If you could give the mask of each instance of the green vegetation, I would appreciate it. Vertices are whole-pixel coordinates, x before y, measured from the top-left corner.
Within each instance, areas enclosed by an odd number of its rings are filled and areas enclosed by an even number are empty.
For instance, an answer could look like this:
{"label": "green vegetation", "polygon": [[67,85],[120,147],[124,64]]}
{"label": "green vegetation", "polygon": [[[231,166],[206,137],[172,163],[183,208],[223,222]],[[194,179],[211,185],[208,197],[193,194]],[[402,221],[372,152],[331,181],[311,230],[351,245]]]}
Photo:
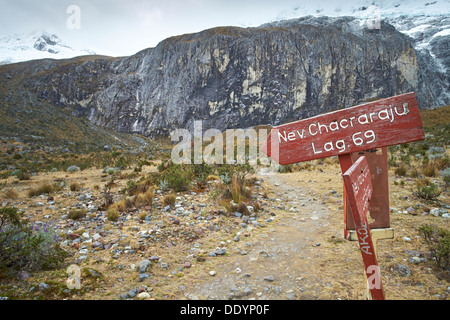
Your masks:
{"label": "green vegetation", "polygon": [[83,209],[77,209],[73,210],[70,210],[68,216],[68,218],[74,220],[78,220],[85,217],[87,212],[87,210]]}
{"label": "green vegetation", "polygon": [[18,212],[16,208],[0,208],[0,270],[10,275],[17,271],[26,269],[31,271],[38,270],[44,270],[57,268],[64,260],[66,253],[59,246],[57,237],[49,226],[45,224],[39,224],[33,225],[23,218],[22,214]]}
{"label": "green vegetation", "polygon": [[107,217],[109,221],[117,221],[119,217],[119,213],[117,209],[113,208],[109,208],[111,209],[108,209],[107,213]]}
{"label": "green vegetation", "polygon": [[450,249],[450,233],[447,229],[433,227],[427,224],[426,224],[419,227],[419,232],[421,236],[422,236],[430,251],[431,255],[437,266],[445,270],[446,270],[449,265]]}

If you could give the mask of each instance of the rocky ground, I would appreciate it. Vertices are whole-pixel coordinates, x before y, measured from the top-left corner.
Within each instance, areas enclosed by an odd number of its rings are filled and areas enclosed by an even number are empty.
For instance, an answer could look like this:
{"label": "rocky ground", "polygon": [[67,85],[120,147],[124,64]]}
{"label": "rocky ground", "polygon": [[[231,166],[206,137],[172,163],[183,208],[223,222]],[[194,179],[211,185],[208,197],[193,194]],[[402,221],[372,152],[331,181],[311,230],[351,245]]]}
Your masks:
{"label": "rocky ground", "polygon": [[[161,204],[166,191],[156,190],[153,206],[130,211],[115,222],[107,220],[105,211],[99,210],[103,200],[101,192],[96,186],[103,185],[109,180],[102,170],[92,169],[72,173],[62,172],[39,173],[29,181],[16,181],[17,199],[4,200],[3,206],[17,206],[37,225],[52,229],[59,236],[61,246],[70,253],[64,266],[59,270],[31,273],[24,270],[15,278],[0,278],[0,296],[12,299],[68,299],[72,300],[153,299],[226,299],[286,300],[303,299],[365,299],[365,287],[362,259],[357,244],[343,239],[342,183],[340,170],[337,161],[327,161],[297,172],[269,174],[261,170],[255,174],[256,182],[253,188],[253,196],[263,209],[248,215],[226,213],[211,200],[211,192],[220,181],[210,181],[203,192],[185,192],[176,194],[176,203],[173,207]],[[418,226],[426,222],[449,229],[448,210],[448,192],[440,196],[441,206],[425,211],[416,210],[420,201],[413,196],[409,187],[415,182],[410,178],[400,185],[399,179],[390,171],[391,223],[395,231],[395,239],[378,241],[378,259],[387,299],[448,299],[449,285],[448,274],[436,268],[418,231]],[[65,182],[65,187],[53,194],[29,198],[26,193],[31,187],[47,181]],[[68,212],[75,208],[87,208],[87,216],[77,220],[69,219]],[[80,279],[80,289],[69,289],[67,280],[77,275]],[[112,191],[117,199],[119,190],[125,186],[126,180],[120,180]],[[76,180],[81,186],[80,191],[70,191],[68,185]],[[157,170],[151,166],[144,166],[142,174]],[[142,210],[149,213],[144,220],[141,215]]]}

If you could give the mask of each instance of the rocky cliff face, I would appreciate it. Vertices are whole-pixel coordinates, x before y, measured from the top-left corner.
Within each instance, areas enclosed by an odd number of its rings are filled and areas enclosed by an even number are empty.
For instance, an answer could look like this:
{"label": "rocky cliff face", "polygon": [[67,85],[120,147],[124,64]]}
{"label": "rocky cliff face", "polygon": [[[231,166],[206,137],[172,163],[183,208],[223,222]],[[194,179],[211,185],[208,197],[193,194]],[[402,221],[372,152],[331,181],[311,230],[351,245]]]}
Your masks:
{"label": "rocky cliff face", "polygon": [[429,55],[414,50],[409,37],[399,32],[391,25],[383,22],[380,30],[371,30],[361,27],[357,19],[349,17],[331,18],[324,17],[318,18],[307,17],[245,29],[228,27],[211,29],[199,33],[169,38],[155,47],[124,58],[112,58],[98,57],[84,60],[58,61],[45,60],[27,63],[26,74],[22,74],[26,90],[57,108],[69,108],[76,116],[84,116],[96,124],[124,132],[138,133],[147,136],[165,135],[177,128],[192,128],[194,120],[203,120],[203,129],[216,128],[221,130],[263,124],[277,125],[367,101],[415,91],[421,109],[449,105],[447,75],[435,65]]}

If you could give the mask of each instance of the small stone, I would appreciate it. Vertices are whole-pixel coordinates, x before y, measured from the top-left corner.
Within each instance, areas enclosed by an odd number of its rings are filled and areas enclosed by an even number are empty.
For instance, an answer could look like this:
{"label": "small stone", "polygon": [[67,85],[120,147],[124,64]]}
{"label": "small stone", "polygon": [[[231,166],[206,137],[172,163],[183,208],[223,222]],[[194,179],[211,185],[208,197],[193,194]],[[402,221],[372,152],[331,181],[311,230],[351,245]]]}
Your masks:
{"label": "small stone", "polygon": [[214,253],[217,255],[225,255],[226,251],[226,248],[217,248]]}
{"label": "small stone", "polygon": [[44,283],[40,283],[38,287],[40,291],[44,291],[49,289],[50,287],[49,285],[43,282]]}
{"label": "small stone", "polygon": [[264,279],[265,281],[272,282],[275,280],[274,276],[265,276]]}
{"label": "small stone", "polygon": [[88,257],[86,256],[88,255],[84,255],[80,256],[77,260],[80,262],[85,261],[83,260],[87,260]]}
{"label": "small stone", "polygon": [[139,273],[139,281],[142,282],[146,279],[149,279],[150,277],[149,275],[145,273],[141,273],[140,275]]}
{"label": "small stone", "polygon": [[99,234],[97,233],[93,236],[93,240],[96,241],[97,241],[103,237]]}
{"label": "small stone", "polygon": [[216,271],[211,271],[209,272],[210,276],[215,276],[217,274]]}
{"label": "small stone", "polygon": [[410,276],[411,275],[411,271],[407,266],[403,265],[396,265],[394,268],[394,270],[398,271],[402,277]]}
{"label": "small stone", "polygon": [[246,296],[251,294],[252,292],[251,288],[247,287],[244,289],[244,295],[246,295]]}
{"label": "small stone", "polygon": [[434,216],[438,217],[440,214],[439,208],[434,208],[430,210],[430,214],[434,215]]}
{"label": "small stone", "polygon": [[401,239],[406,242],[412,241],[410,240],[412,239],[408,237],[406,236]]}
{"label": "small stone", "polygon": [[18,277],[19,281],[25,281],[30,278],[31,278],[31,274],[29,272],[25,271],[20,271],[17,275],[17,279]]}
{"label": "small stone", "polygon": [[141,292],[143,293],[139,293],[137,296],[138,299],[142,299],[141,300],[150,298],[150,294],[146,292]]}
{"label": "small stone", "polygon": [[134,298],[136,295],[138,291],[138,289],[132,289],[134,290],[130,290],[128,294],[131,298]]}
{"label": "small stone", "polygon": [[96,241],[92,243],[92,247],[95,248],[102,248],[103,246],[101,242]]}
{"label": "small stone", "polygon": [[294,294],[296,293],[288,293],[286,296],[287,300],[295,300],[296,295]]}
{"label": "small stone", "polygon": [[71,233],[67,235],[67,238],[70,240],[74,240],[79,238],[80,236],[79,234]]}
{"label": "small stone", "polygon": [[147,271],[148,267],[152,266],[151,265],[151,261],[149,260],[144,260],[140,262],[138,268],[138,272],[141,273],[145,273]]}
{"label": "small stone", "polygon": [[418,264],[422,261],[421,260],[420,258],[415,256],[416,257],[411,257],[407,260],[410,262],[414,264]]}
{"label": "small stone", "polygon": [[169,267],[168,263],[162,262],[161,262],[160,266],[162,267],[160,268],[167,270]]}

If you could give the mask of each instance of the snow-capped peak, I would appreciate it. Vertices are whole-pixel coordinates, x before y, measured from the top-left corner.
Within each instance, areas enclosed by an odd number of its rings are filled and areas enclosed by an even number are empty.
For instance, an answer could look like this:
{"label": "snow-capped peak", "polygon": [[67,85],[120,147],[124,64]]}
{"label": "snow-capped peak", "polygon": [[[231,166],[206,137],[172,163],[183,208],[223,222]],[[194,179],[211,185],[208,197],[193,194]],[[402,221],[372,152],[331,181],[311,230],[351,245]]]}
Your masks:
{"label": "snow-capped peak", "polygon": [[44,30],[36,30],[28,34],[16,34],[0,38],[0,65],[38,59],[50,58],[55,59],[64,59],[76,57],[76,56],[91,55],[96,53],[87,49],[77,49],[70,46],[65,43],[55,34],[49,33]]}

